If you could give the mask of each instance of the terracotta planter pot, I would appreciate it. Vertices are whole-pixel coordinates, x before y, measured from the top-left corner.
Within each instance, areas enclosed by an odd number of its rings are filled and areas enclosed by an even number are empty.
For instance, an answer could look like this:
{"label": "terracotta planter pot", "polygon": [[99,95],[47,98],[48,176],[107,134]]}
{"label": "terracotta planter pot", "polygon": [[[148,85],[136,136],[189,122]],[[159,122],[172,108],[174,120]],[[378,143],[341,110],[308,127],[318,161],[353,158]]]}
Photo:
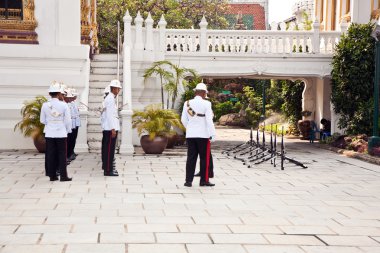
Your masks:
{"label": "terracotta planter pot", "polygon": [[176,144],[174,145],[180,146],[184,145],[186,140],[186,139],[185,135],[177,135],[176,142]]}
{"label": "terracotta planter pot", "polygon": [[301,133],[301,138],[302,140],[306,140],[310,138],[311,126],[311,121],[309,120],[301,120],[299,121],[298,122],[298,126]]}
{"label": "terracotta planter pot", "polygon": [[166,147],[167,148],[169,149],[174,148],[175,145],[177,140],[177,134],[173,134],[175,135],[166,136],[168,137],[168,143]]}
{"label": "terracotta planter pot", "polygon": [[34,144],[39,153],[45,153],[46,149],[46,141],[44,136],[42,135],[40,136],[39,136],[33,139]]}
{"label": "terracotta planter pot", "polygon": [[168,138],[165,136],[157,136],[152,140],[149,139],[149,135],[145,135],[141,137],[140,141],[142,148],[146,154],[162,154],[166,147],[168,142]]}

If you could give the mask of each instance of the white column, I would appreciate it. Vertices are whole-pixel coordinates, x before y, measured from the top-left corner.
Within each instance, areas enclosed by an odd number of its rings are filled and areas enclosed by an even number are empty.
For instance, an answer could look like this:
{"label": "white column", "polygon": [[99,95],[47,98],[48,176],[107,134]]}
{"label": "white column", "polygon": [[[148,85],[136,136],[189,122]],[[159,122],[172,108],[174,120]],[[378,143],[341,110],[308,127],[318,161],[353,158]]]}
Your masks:
{"label": "white column", "polygon": [[132,96],[131,67],[131,43],[130,39],[131,33],[131,23],[132,19],[128,11],[127,11],[123,19],[124,23],[124,38],[125,40],[123,46],[123,105],[125,105],[120,113],[122,120],[121,135],[121,139],[120,154],[134,154],[134,148],[132,142],[132,113],[133,115],[132,106]]}
{"label": "white column", "polygon": [[58,45],[62,45],[79,46],[81,41],[81,14],[80,1],[76,0],[63,0],[65,1],[60,0],[58,3],[58,9],[57,26],[58,28],[57,33],[57,37]]}
{"label": "white column", "polygon": [[152,52],[154,49],[153,32],[153,22],[154,22],[152,18],[150,13],[149,12],[148,16],[145,21],[146,33],[146,39],[145,50],[148,51]]}
{"label": "white column", "polygon": [[315,101],[316,96],[316,92],[314,80],[311,78],[304,80],[305,87],[302,96],[302,110],[305,111],[309,111],[313,113],[309,116],[303,118],[303,120],[313,120],[315,119],[316,109],[316,99]]}
{"label": "white column", "polygon": [[317,17],[313,23],[313,36],[312,45],[312,49],[314,53],[320,53],[320,23]]}
{"label": "white column", "polygon": [[346,21],[346,20],[343,19],[341,23],[340,24],[340,30],[342,34],[346,32],[347,30],[349,25]]}
{"label": "white column", "polygon": [[200,39],[200,49],[201,53],[207,53],[208,51],[207,34],[207,27],[208,23],[204,15],[203,17],[199,25],[200,25],[201,34]]}
{"label": "white column", "polygon": [[138,12],[136,17],[134,21],[135,21],[136,37],[134,48],[134,49],[139,50],[143,50],[144,48],[143,37],[143,33],[142,29],[143,19],[140,14],[140,12]]}
{"label": "white column", "polygon": [[160,46],[160,52],[166,52],[166,27],[167,23],[164,17],[164,15],[162,15],[158,24],[159,28]]}
{"label": "white column", "polygon": [[369,22],[370,21],[371,11],[371,1],[373,0],[351,0],[351,7],[350,5],[351,11],[350,9],[351,15],[351,22],[354,23],[365,24]]}
{"label": "white column", "polygon": [[[85,86],[83,90],[80,94],[80,96],[78,106],[80,115],[81,125],[78,131],[78,135],[75,150],[77,152],[87,152],[89,151],[88,140],[87,132],[88,128],[87,129],[88,119],[88,113],[89,115],[88,108],[84,105],[88,105],[89,91],[89,75],[86,75]],[[90,71],[90,61],[89,58],[86,62],[85,66],[85,70],[88,74]]]}

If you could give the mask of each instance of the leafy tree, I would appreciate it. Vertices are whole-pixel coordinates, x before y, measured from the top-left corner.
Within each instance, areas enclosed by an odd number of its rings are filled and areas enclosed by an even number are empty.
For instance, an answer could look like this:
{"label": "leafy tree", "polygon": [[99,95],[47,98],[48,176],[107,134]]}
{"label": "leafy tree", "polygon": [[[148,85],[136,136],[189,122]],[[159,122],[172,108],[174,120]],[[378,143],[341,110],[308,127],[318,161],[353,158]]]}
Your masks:
{"label": "leafy tree", "polygon": [[171,97],[171,102],[172,104],[171,109],[174,109],[175,105],[175,102],[177,99],[181,83],[185,88],[189,81],[185,80],[186,77],[197,78],[197,74],[195,70],[187,68],[182,68],[178,65],[166,60],[154,62],[152,66],[146,70],[144,74],[144,78],[147,78],[153,75],[157,75],[160,76],[161,84],[161,88],[162,102],[163,104],[163,88],[168,92],[167,101],[167,110],[169,107],[169,100]]}
{"label": "leafy tree", "polygon": [[222,29],[228,26],[227,21],[224,15],[228,12],[228,0],[97,0],[97,19],[99,26],[99,30],[98,34],[100,47],[103,52],[115,52],[117,49],[117,21],[121,22],[121,29],[123,29],[123,17],[128,9],[134,18],[139,10],[141,14],[145,19],[150,11],[156,26],[162,14],[164,14],[169,28],[185,28],[198,27],[204,14],[209,24],[208,27]]}
{"label": "leafy tree", "polygon": [[164,104],[165,106],[164,99],[164,81],[167,80],[171,79],[173,76],[173,74],[164,68],[162,67],[163,63],[163,61],[157,61],[159,62],[154,62],[152,66],[150,68],[146,69],[143,76],[145,80],[154,75],[158,75],[160,78],[161,89],[161,93],[162,109],[164,109]]}
{"label": "leafy tree", "polygon": [[278,81],[280,82],[282,86],[282,90],[283,104],[281,108],[285,116],[292,125],[296,128],[298,120],[302,119],[301,110],[302,112],[302,93],[304,89],[304,85],[303,83],[299,81],[293,82],[286,80],[281,80],[283,81]]}
{"label": "leafy tree", "polygon": [[347,34],[343,35],[339,43],[337,44],[332,63],[332,94],[331,99],[335,112],[341,115],[338,125],[340,129],[346,129],[348,134],[356,134],[361,133],[370,134],[372,129],[373,101],[374,54],[374,39],[370,36],[374,26],[371,24],[352,24],[349,28]]}

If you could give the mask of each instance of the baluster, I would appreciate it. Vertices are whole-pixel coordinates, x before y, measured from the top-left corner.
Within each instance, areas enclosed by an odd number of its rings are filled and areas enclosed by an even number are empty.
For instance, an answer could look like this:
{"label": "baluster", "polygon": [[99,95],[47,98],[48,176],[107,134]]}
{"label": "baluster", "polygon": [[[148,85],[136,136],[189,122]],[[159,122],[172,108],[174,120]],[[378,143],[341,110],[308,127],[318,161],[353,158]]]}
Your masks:
{"label": "baluster", "polygon": [[296,53],[300,53],[301,52],[300,48],[301,44],[300,37],[302,36],[298,35],[296,37]]}
{"label": "baluster", "polygon": [[323,38],[325,39],[324,42],[324,52],[325,54],[328,53],[328,48],[329,38],[330,37],[326,36]]}
{"label": "baluster", "polygon": [[262,34],[262,36],[260,36],[260,53],[265,53],[265,47],[264,49],[265,43],[265,38]]}
{"label": "baluster", "polygon": [[226,40],[225,52],[230,52],[231,51],[230,48],[230,37],[228,36],[227,35]]}
{"label": "baluster", "polygon": [[275,38],[276,49],[276,53],[280,53],[280,49],[279,51],[280,47],[279,49],[280,45],[280,38],[281,37],[277,36]]}
{"label": "baluster", "polygon": [[249,36],[247,38],[247,53],[252,53],[252,38],[253,37]]}
{"label": "baluster", "polygon": [[253,51],[253,53],[257,54],[258,52],[258,36],[254,36]]}
{"label": "baluster", "polygon": [[287,44],[286,46],[287,37],[284,35],[282,38],[282,52],[283,54],[287,53]]}
{"label": "baluster", "polygon": [[231,52],[235,53],[236,51],[236,45],[237,41],[236,40],[236,36],[233,36],[231,50]]}
{"label": "baluster", "polygon": [[306,50],[306,41],[307,37],[305,36],[303,36],[302,39],[302,51],[303,53],[307,53]]}
{"label": "baluster", "polygon": [[214,35],[213,34],[211,42],[212,44],[212,52],[216,52],[216,47],[217,49],[216,42],[216,36]]}

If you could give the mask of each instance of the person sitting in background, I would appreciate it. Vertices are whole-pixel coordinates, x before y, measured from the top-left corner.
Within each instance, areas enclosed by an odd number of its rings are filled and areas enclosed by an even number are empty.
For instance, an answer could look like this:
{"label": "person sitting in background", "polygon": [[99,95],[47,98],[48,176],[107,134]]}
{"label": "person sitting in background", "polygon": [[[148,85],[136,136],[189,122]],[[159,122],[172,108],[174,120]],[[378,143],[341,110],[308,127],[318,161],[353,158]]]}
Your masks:
{"label": "person sitting in background", "polygon": [[328,120],[324,118],[322,118],[320,122],[322,125],[323,126],[321,130],[321,138],[322,140],[329,136],[331,136],[331,121]]}

